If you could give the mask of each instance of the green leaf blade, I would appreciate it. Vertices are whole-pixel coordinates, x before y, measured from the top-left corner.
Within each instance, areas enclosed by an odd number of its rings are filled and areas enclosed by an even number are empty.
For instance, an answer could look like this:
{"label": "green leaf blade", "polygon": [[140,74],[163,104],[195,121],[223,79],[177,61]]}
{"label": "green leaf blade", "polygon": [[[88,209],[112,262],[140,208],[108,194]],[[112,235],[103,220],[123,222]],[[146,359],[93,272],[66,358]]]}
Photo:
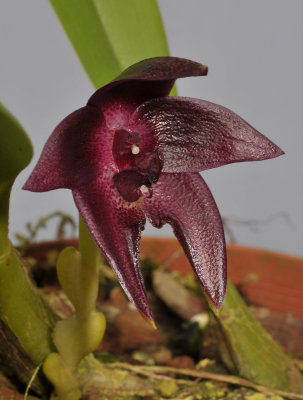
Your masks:
{"label": "green leaf blade", "polygon": [[13,182],[17,176],[29,163],[32,157],[33,151],[31,143],[27,135],[22,127],[19,123],[0,102],[0,184],[7,182]]}
{"label": "green leaf blade", "polygon": [[92,0],[79,0],[73,3],[72,8],[70,2],[65,0],[49,0],[65,31],[71,42],[82,64],[93,84],[98,87],[103,85],[103,80],[111,80],[113,75],[119,74],[120,70],[119,64],[113,52],[105,31],[103,26],[100,22],[99,16]]}
{"label": "green leaf blade", "polygon": [[154,0],[132,0],[128,1],[122,0],[117,0],[113,2],[106,0],[94,0],[95,5],[108,37],[114,52],[122,70],[135,63],[143,59],[156,56],[167,56],[169,53],[164,30],[161,18],[157,4]]}
{"label": "green leaf blade", "polygon": [[29,163],[32,157],[33,151],[31,143],[23,128],[4,106],[0,102],[0,259],[6,257],[9,249],[8,230],[9,208],[9,200],[12,186],[17,176]]}
{"label": "green leaf blade", "polygon": [[121,71],[134,63],[146,58],[158,56],[165,56],[169,54],[165,33],[156,0],[117,0],[113,1],[105,0],[77,0],[71,8],[69,0],[49,0],[53,7],[78,56],[94,86],[98,88],[106,84],[116,77]]}

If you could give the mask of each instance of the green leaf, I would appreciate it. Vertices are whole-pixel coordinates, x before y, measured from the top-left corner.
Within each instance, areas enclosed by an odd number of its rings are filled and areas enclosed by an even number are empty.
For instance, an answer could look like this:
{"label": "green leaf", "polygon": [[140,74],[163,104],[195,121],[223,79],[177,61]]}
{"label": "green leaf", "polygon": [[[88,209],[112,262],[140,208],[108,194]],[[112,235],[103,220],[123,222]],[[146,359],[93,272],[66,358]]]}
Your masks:
{"label": "green leaf", "polygon": [[28,165],[32,157],[32,145],[24,130],[14,117],[6,110],[4,106],[0,103],[0,259],[5,257],[7,255],[9,248],[8,231],[9,201],[11,188],[17,175]]}
{"label": "green leaf", "polygon": [[[53,349],[51,333],[56,319],[53,313],[33,287],[25,271],[23,263],[16,250],[12,246],[8,238],[9,201],[11,189],[16,177],[31,161],[33,151],[31,143],[24,130],[14,117],[0,103],[0,320],[2,327],[2,333],[7,332],[7,340],[15,345],[16,357],[11,357],[12,367],[22,380],[27,377],[28,370],[20,371],[17,354],[24,354],[36,364],[40,364]],[[0,353],[4,351],[2,347],[6,342],[0,341]]]}
{"label": "green leaf", "polygon": [[15,249],[10,245],[9,256],[5,259],[0,259],[0,318],[10,329],[14,334],[24,350],[36,364],[40,364],[44,359],[53,349],[52,339],[51,335],[56,319],[53,312],[44,302],[38,293],[32,286],[26,273],[21,259]]}
{"label": "green leaf", "polygon": [[257,384],[271,388],[288,392],[302,393],[303,389],[303,379],[295,364],[283,351],[278,342],[275,342],[255,318],[241,297],[234,285],[229,280],[225,299],[222,308],[218,310],[208,302],[213,315],[213,329],[216,335],[218,342],[218,348],[222,359],[229,371]]}
{"label": "green leaf", "polygon": [[31,160],[33,152],[31,143],[23,128],[18,122],[0,102],[0,185],[6,182],[13,182],[18,174],[28,165]]}
{"label": "green leaf", "polygon": [[78,0],[71,3],[69,0],[49,0],[53,7],[84,67],[94,86],[98,88],[104,85],[113,79],[125,68],[143,59],[158,56],[165,56],[169,53],[162,21],[156,0]]}

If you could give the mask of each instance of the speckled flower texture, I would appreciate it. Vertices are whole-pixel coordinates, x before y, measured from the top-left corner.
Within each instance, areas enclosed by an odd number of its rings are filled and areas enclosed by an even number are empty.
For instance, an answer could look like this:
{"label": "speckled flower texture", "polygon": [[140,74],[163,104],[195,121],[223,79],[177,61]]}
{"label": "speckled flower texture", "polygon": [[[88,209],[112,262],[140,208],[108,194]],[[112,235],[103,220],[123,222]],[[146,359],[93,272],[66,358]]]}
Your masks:
{"label": "speckled flower texture", "polygon": [[158,229],[166,223],[171,224],[179,241],[207,295],[216,307],[220,307],[224,299],[227,281],[225,239],[220,215],[211,193],[198,172],[234,162],[264,160],[284,154],[278,147],[233,112],[219,105],[202,100],[182,97],[168,97],[176,78],[207,75],[207,67],[192,61],[171,57],[159,57],[141,61],[126,70],[112,82],[96,91],[85,106],[66,117],[56,128],[46,143],[38,163],[23,189],[37,192],[63,188],[71,189],[78,209],[93,238],[115,272],[128,298],[147,319],[154,320],[149,307],[139,265],[139,241],[147,219]]}

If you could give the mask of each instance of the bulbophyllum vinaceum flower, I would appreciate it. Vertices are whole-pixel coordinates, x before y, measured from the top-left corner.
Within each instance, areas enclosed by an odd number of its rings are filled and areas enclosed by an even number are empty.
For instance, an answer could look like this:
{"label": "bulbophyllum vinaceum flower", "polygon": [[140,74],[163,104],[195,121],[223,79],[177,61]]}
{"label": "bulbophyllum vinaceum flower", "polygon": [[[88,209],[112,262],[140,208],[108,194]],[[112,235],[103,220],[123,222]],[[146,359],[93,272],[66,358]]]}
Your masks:
{"label": "bulbophyllum vinaceum flower", "polygon": [[198,172],[234,162],[264,160],[284,154],[278,147],[231,111],[221,106],[202,100],[180,97],[168,97],[176,78],[207,75],[207,67],[192,61],[171,57],[159,57],[142,61],[127,69],[111,83],[96,91],[85,106],[66,117],[56,128],[46,143],[37,165],[25,185],[24,189],[37,192],[63,188],[71,189],[78,209],[90,233],[113,269],[129,299],[145,317],[152,321],[153,317],[148,304],[139,265],[139,247],[140,235],[147,219],[157,228],[168,222],[172,227],[206,293],[216,307],[220,307],[225,295],[227,278],[225,241],[221,219],[214,198]]}

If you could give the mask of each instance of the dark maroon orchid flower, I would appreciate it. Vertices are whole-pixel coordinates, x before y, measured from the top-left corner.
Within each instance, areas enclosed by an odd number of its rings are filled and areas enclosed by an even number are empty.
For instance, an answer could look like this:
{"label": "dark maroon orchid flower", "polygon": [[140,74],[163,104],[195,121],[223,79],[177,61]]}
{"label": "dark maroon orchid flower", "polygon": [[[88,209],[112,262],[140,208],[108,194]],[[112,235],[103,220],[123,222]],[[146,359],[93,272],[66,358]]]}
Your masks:
{"label": "dark maroon orchid flower", "polygon": [[38,163],[24,188],[33,191],[46,191],[61,188],[71,189],[78,209],[92,236],[114,270],[128,297],[147,319],[153,320],[147,300],[139,265],[139,240],[147,218],[157,229],[167,222],[172,226],[205,291],[216,307],[221,307],[226,289],[226,256],[224,235],[220,216],[214,200],[199,172],[233,162],[262,160],[276,157],[284,153],[279,148],[235,114],[224,107],[201,100],[181,97],[168,97],[176,78],[207,75],[207,67],[188,60],[170,57],[160,57],[142,61],[125,70],[117,79],[97,91],[89,100],[86,106],[69,115],[57,127],[46,144]]}

